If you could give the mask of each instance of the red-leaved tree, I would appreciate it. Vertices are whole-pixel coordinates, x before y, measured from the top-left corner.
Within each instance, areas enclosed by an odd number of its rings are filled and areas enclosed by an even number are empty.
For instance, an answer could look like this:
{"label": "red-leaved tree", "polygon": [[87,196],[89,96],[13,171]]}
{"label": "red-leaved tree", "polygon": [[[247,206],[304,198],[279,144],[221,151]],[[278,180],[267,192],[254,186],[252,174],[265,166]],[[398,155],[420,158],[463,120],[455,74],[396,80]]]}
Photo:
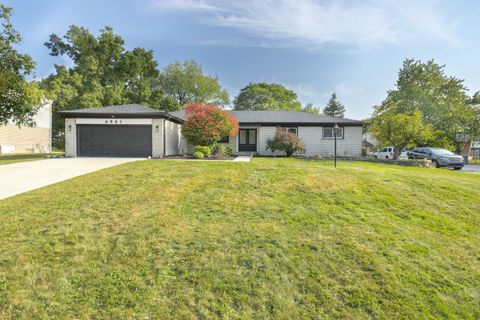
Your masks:
{"label": "red-leaved tree", "polygon": [[239,127],[238,123],[235,119],[228,111],[222,110],[214,106],[196,103],[194,104],[187,104],[184,108],[186,112],[186,119],[182,127],[182,133],[187,140],[194,145],[200,145],[209,146],[223,137],[228,136],[237,135]]}

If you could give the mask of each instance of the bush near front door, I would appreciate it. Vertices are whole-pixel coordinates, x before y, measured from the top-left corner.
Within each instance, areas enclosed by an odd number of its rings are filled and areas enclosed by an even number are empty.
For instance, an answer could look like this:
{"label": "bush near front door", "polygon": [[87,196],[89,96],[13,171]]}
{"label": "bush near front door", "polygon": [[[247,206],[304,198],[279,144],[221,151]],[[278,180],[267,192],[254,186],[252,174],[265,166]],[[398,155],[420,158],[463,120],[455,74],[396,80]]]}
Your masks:
{"label": "bush near front door", "polygon": [[291,157],[294,153],[299,152],[301,153],[305,151],[303,141],[294,133],[286,131],[288,130],[279,129],[273,138],[267,141],[267,150],[271,150],[272,152],[279,151],[284,151],[287,157]]}
{"label": "bush near front door", "polygon": [[194,145],[210,146],[225,136],[233,136],[237,134],[239,126],[238,123],[228,111],[222,110],[217,107],[210,105],[190,104],[185,106],[186,115],[186,119],[182,127],[182,133],[187,140]]}

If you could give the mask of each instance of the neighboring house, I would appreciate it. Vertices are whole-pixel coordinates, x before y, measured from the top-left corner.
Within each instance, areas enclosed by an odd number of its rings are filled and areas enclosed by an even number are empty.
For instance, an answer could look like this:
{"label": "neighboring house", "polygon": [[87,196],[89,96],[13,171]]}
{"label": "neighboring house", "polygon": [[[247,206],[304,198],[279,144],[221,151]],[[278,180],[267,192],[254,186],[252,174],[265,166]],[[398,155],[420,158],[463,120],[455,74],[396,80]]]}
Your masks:
{"label": "neighboring house", "polygon": [[380,142],[371,132],[367,132],[362,135],[362,139],[365,143],[364,146],[367,147],[377,148],[380,144]]}
{"label": "neighboring house", "polygon": [[0,154],[17,153],[45,153],[51,151],[52,131],[52,102],[47,100],[39,109],[33,119],[35,123],[35,127],[22,126],[20,127],[12,123],[0,127]]}
{"label": "neighboring house", "polygon": [[[191,153],[192,147],[184,138],[181,133],[181,126],[185,119],[185,111],[180,111],[168,113],[134,104],[107,107],[96,109],[87,109],[73,110],[60,112],[65,118],[66,156],[147,156],[160,157],[187,153]],[[333,128],[336,123],[340,128],[340,133],[337,140],[337,154],[341,156],[360,156],[362,145],[362,122],[355,120],[336,118],[297,111],[230,111],[241,126],[238,135],[224,138],[221,142],[231,144],[236,154],[250,154],[271,155],[271,152],[266,150],[267,140],[273,137],[278,128],[283,128],[298,135],[304,142],[307,156],[316,155],[334,155],[334,143]]]}

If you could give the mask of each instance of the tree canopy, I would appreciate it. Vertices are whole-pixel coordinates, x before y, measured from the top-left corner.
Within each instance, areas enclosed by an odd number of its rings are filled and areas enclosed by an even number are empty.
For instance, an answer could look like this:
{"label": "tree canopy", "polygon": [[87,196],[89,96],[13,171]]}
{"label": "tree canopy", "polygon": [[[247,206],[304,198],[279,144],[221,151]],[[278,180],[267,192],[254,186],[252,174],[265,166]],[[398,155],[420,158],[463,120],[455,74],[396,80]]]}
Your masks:
{"label": "tree canopy", "polygon": [[458,151],[460,147],[456,140],[457,134],[478,135],[478,117],[476,109],[467,103],[468,97],[462,80],[445,74],[444,67],[439,65],[432,60],[424,62],[406,58],[399,72],[396,89],[388,91],[386,99],[376,108],[374,115],[381,114],[394,106],[396,113],[412,114],[418,110],[422,115],[422,124],[429,125],[438,133],[437,143],[447,147],[452,147],[456,145]]}
{"label": "tree canopy", "polygon": [[177,61],[166,66],[160,76],[160,83],[163,90],[168,97],[180,108],[187,104],[197,103],[223,106],[229,103],[229,96],[227,91],[220,86],[217,76],[205,75],[200,65],[192,60],[191,61],[179,62]]}
{"label": "tree canopy", "polygon": [[297,99],[297,95],[294,91],[290,90],[279,84],[273,83],[265,83],[251,83],[242,89],[241,89],[239,94],[234,101],[234,109],[237,110],[301,110],[301,104]]}
{"label": "tree canopy", "polygon": [[314,103],[307,103],[302,109],[302,111],[315,114],[322,114],[322,112],[321,107],[317,107],[312,104]]}
{"label": "tree canopy", "polygon": [[194,145],[211,146],[214,142],[218,141],[223,137],[236,135],[238,131],[239,125],[235,119],[228,111],[220,109],[211,105],[203,105],[199,103],[187,104],[185,107],[186,115],[186,119],[182,126],[182,133],[188,141]]}
{"label": "tree canopy", "polygon": [[472,97],[468,99],[467,103],[471,105],[480,105],[480,91],[477,91]]}
{"label": "tree canopy", "polygon": [[[152,51],[139,48],[127,51],[124,47],[124,40],[109,27],[103,28],[97,38],[86,29],[78,26],[71,26],[63,38],[53,33],[45,44],[52,56],[68,56],[74,64],[70,69],[62,65],[55,65],[56,71],[48,77],[40,84],[54,96],[54,111],[83,108],[96,108],[111,105],[130,103],[139,103],[153,108],[165,110],[173,110],[177,109],[174,102],[165,97],[159,83],[159,72]],[[56,131],[63,126],[62,120],[56,116],[54,126]]]}
{"label": "tree canopy", "polygon": [[334,92],[329,100],[323,111],[324,114],[329,116],[334,117],[344,118],[345,114],[345,108],[342,103],[338,101],[336,93]]}
{"label": "tree canopy", "polygon": [[425,125],[422,121],[422,113],[418,110],[411,113],[399,113],[396,106],[391,106],[390,108],[378,113],[374,118],[370,119],[369,129],[374,135],[377,138],[386,145],[390,145],[394,147],[394,159],[397,159],[400,153],[401,149],[418,145],[423,145],[434,139],[435,133],[431,125]]}
{"label": "tree canopy", "polygon": [[11,122],[20,126],[24,125],[31,126],[35,124],[33,118],[41,102],[42,94],[35,82],[29,82],[24,78],[34,75],[35,63],[29,55],[19,53],[13,46],[21,42],[21,36],[14,28],[10,21],[12,9],[0,4],[0,107],[0,126]]}

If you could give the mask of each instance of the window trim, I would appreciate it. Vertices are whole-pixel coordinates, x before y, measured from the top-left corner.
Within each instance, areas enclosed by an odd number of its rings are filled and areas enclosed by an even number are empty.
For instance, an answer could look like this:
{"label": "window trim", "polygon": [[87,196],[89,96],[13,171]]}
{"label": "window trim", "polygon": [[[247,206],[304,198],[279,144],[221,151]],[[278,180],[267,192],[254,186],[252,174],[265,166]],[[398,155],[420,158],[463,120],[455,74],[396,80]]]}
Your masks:
{"label": "window trim", "polygon": [[[333,140],[335,139],[334,132],[334,127],[322,127],[322,139],[327,140]],[[341,136],[338,136],[337,134],[337,139],[344,139],[344,127],[340,127],[337,129],[341,130]],[[332,131],[332,137],[325,137],[325,129],[331,129]]]}

